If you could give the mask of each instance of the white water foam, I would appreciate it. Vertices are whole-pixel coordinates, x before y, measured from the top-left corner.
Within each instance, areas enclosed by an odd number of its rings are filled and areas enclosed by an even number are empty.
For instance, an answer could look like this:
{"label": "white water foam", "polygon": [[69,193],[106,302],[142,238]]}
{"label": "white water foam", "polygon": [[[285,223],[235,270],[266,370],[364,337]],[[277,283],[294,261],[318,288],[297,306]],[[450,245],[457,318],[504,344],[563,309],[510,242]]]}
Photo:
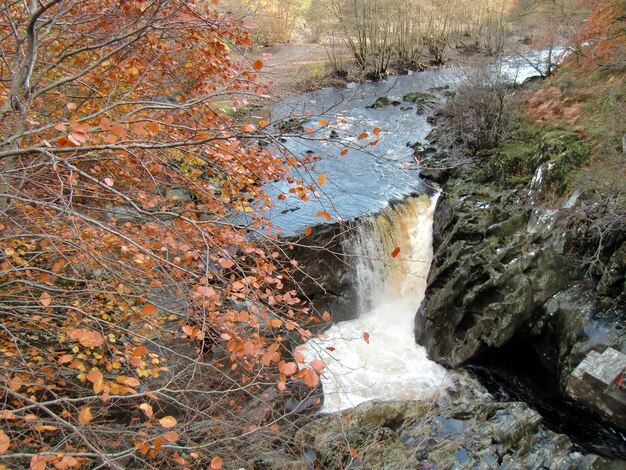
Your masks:
{"label": "white water foam", "polygon": [[[324,396],[323,412],[332,412],[352,407],[371,399],[436,399],[445,397],[448,390],[453,387],[454,379],[446,369],[427,358],[425,349],[415,343],[413,324],[415,315],[424,296],[427,276],[432,258],[432,222],[437,198],[424,195],[389,208],[379,215],[363,220],[344,244],[346,254],[352,255],[356,270],[361,312],[356,320],[337,323],[321,336],[306,343],[306,355],[310,358],[321,357],[327,367],[322,377]],[[399,246],[400,250],[396,257],[392,256]]]}

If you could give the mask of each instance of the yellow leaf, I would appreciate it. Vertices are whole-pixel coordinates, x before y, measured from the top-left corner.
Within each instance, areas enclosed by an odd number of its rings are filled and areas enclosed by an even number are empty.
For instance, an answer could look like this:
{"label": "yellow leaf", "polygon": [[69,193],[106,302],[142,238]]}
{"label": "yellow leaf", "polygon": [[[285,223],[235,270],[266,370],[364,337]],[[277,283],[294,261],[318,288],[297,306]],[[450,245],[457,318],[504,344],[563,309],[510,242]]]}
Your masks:
{"label": "yellow leaf", "polygon": [[318,122],[319,125],[321,126],[325,126],[329,124],[329,121],[326,119],[320,119]]}
{"label": "yellow leaf", "polygon": [[143,403],[139,405],[138,408],[144,411],[147,417],[150,418],[153,414],[153,409],[151,405],[147,403]]}
{"label": "yellow leaf", "polygon": [[92,412],[91,411],[89,407],[84,407],[80,409],[78,416],[78,422],[83,426],[87,425],[93,418]]}
{"label": "yellow leaf", "polygon": [[159,424],[163,427],[167,429],[174,427],[177,423],[177,419],[172,416],[166,416],[160,419],[159,420]]}
{"label": "yellow leaf", "polygon": [[320,175],[317,179],[318,184],[321,185],[325,184],[327,180],[327,176],[325,175]]}

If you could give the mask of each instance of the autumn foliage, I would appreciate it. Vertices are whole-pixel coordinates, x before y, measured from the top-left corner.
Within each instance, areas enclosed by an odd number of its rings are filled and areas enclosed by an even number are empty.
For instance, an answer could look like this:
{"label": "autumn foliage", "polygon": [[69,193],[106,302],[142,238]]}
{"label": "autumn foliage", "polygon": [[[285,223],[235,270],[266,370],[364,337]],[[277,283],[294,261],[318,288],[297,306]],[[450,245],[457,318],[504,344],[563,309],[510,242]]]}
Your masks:
{"label": "autumn foliage", "polygon": [[[205,445],[208,436],[191,438],[237,405],[236,396],[251,396],[263,387],[285,388],[302,378],[308,387],[316,387],[323,364],[307,365],[301,353],[291,354],[287,334],[302,342],[310,335],[301,322],[309,313],[294,292],[284,288],[294,266],[278,262],[286,257],[261,215],[251,216],[246,227],[236,220],[241,212],[260,214],[272,203],[263,191],[263,182],[285,179],[289,169],[283,158],[255,144],[256,125],[232,121],[221,109],[243,106],[246,96],[265,92],[255,76],[262,62],[249,63],[232,51],[250,44],[249,34],[237,20],[217,13],[210,2],[119,0],[4,1],[0,7],[0,240],[0,399],[0,460],[10,468],[163,468],[176,465],[218,469],[223,463],[217,437]],[[242,425],[227,436],[251,431]],[[200,395],[190,399],[193,386]]]}

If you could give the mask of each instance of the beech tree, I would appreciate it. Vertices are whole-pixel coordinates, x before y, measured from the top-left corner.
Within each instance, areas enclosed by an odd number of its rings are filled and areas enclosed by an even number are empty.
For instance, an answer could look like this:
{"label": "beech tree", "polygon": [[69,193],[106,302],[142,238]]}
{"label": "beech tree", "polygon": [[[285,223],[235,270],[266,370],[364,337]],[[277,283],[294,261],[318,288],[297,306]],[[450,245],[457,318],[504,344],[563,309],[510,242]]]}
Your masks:
{"label": "beech tree", "polygon": [[[260,214],[272,203],[263,190],[263,182],[290,178],[286,159],[255,144],[264,126],[232,121],[221,108],[243,106],[247,97],[266,92],[256,81],[262,60],[250,63],[233,53],[234,48],[250,45],[250,35],[238,20],[215,12],[213,2],[173,0],[79,0],[3,1],[0,7],[0,240],[0,399],[0,460],[12,468],[164,468],[171,465],[222,468],[222,457],[214,453],[219,438],[191,438],[237,402],[232,397],[253,395],[263,386],[281,389],[301,379],[307,387],[316,387],[322,363],[309,364],[286,347],[285,332],[305,341],[310,334],[301,324],[310,313],[286,284],[294,265],[278,263],[283,254],[265,219],[254,214],[246,227],[235,221],[237,212]],[[244,422],[233,434],[251,431]]]}

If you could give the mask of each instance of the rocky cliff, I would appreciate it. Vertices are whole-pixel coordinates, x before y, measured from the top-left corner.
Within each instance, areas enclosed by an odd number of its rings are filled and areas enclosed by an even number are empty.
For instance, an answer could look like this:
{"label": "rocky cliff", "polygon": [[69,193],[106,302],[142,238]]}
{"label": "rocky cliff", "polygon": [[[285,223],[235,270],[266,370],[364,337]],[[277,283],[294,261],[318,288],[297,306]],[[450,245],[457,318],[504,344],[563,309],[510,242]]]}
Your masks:
{"label": "rocky cliff", "polygon": [[[562,395],[580,401],[622,428],[626,428],[626,391],[623,380],[626,365],[625,296],[626,251],[625,208],[620,196],[600,198],[570,187],[568,177],[570,171],[584,162],[589,152],[573,132],[554,131],[544,135],[538,145],[524,154],[497,150],[477,156],[473,161],[451,170],[424,171],[425,176],[432,176],[444,184],[434,223],[434,260],[429,276],[426,297],[415,318],[416,341],[426,347],[432,359],[452,367],[466,364],[515,342],[528,349],[520,354],[534,354],[545,371],[554,378]],[[424,166],[438,167],[438,157],[431,154]]]}

